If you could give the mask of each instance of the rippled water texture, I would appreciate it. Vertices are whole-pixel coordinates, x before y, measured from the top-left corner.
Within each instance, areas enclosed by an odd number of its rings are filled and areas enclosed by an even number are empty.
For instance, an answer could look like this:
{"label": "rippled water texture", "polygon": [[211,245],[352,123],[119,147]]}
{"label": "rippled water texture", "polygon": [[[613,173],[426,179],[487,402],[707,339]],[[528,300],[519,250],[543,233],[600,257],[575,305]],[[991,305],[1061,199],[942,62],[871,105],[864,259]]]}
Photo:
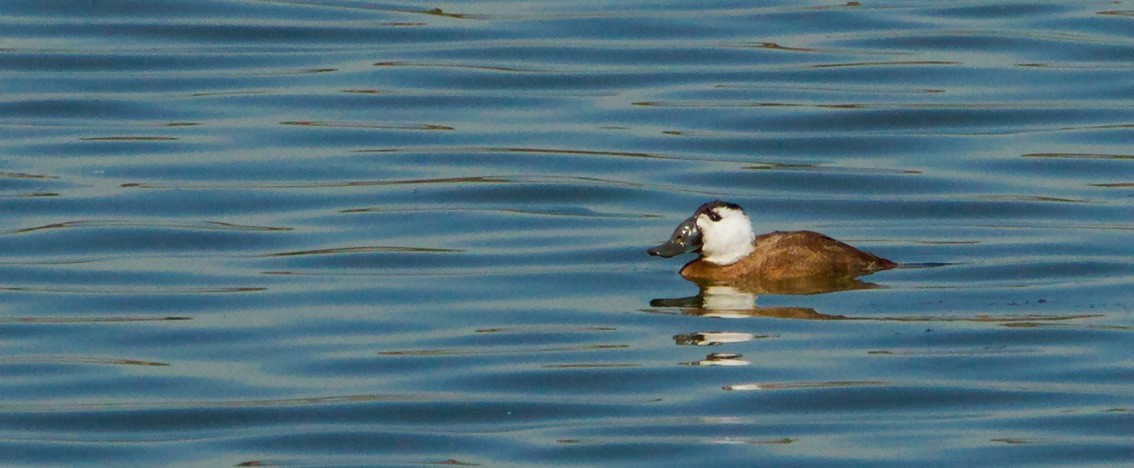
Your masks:
{"label": "rippled water texture", "polygon": [[[591,1],[376,3],[365,1],[35,1],[0,2],[0,462],[7,465],[372,466],[1031,465],[1125,465],[1134,460],[1134,317],[1134,6],[1128,1],[633,2]],[[683,261],[645,255],[700,204],[718,197],[748,208],[759,231],[815,229],[904,265],[866,277],[860,288],[821,294],[763,294],[695,286],[676,274]]]}

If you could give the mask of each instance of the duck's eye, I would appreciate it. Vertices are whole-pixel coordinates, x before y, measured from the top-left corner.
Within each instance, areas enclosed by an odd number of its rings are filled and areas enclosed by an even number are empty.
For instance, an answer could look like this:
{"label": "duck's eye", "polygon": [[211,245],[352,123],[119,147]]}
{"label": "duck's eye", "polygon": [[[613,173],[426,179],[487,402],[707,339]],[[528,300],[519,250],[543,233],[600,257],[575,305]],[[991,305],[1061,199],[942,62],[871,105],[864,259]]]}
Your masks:
{"label": "duck's eye", "polygon": [[708,211],[707,215],[710,219],[712,221],[716,222],[721,220],[722,216],[718,213],[714,211]]}
{"label": "duck's eye", "polygon": [[684,242],[685,237],[683,236],[685,235],[679,235],[675,237],[675,240],[678,242]]}

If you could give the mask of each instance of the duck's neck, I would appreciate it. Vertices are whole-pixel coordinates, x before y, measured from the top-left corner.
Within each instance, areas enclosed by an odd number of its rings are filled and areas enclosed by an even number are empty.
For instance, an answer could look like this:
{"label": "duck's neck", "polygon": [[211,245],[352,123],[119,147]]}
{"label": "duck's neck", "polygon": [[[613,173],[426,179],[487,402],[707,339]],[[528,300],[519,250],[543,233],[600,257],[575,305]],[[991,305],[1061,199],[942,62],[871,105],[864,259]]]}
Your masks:
{"label": "duck's neck", "polygon": [[754,236],[750,222],[746,217],[733,220],[724,220],[717,224],[711,233],[706,233],[701,251],[703,260],[716,265],[730,265],[744,259],[754,251]]}
{"label": "duck's neck", "polygon": [[738,245],[737,248],[723,252],[708,252],[702,251],[702,260],[706,261],[713,264],[723,266],[733,264],[745,258],[755,250],[751,240],[742,246]]}

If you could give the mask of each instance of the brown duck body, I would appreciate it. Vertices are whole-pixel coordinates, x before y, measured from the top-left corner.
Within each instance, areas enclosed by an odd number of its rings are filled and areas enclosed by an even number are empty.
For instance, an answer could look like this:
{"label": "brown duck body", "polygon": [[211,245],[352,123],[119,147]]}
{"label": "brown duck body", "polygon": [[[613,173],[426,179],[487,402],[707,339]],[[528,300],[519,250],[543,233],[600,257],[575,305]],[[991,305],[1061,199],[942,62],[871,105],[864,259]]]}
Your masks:
{"label": "brown duck body", "polygon": [[847,244],[822,234],[810,231],[797,231],[785,232],[778,231],[757,236],[754,241],[754,251],[746,257],[735,263],[727,265],[716,265],[699,258],[685,265],[680,274],[689,280],[717,281],[756,280],[766,282],[774,282],[813,277],[854,277],[896,267],[894,262],[857,249]]}

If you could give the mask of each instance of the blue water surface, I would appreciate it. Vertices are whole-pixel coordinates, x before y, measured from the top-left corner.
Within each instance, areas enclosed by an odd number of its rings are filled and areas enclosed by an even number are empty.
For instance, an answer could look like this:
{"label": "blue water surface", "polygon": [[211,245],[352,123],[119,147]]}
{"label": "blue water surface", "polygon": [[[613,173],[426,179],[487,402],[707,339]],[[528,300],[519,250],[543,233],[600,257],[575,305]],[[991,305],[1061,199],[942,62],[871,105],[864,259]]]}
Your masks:
{"label": "blue water surface", "polygon": [[[325,466],[1006,466],[1128,466],[1134,459],[1134,313],[1134,8],[1125,1],[636,2],[590,1],[478,2],[41,0],[0,3],[0,465]],[[683,261],[645,255],[702,202],[726,199],[746,207],[758,231],[818,230],[904,265],[863,278],[870,287],[819,294],[755,294],[699,287],[676,274]]]}

